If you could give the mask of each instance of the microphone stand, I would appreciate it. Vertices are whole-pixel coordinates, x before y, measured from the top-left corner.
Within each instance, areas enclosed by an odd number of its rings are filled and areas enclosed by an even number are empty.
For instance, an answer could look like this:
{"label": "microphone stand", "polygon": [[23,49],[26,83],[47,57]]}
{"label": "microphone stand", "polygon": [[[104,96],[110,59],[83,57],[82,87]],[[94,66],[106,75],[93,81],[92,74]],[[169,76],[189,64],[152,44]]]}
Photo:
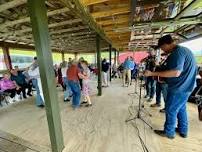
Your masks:
{"label": "microphone stand", "polygon": [[134,120],[138,119],[142,121],[148,126],[152,129],[154,128],[147,122],[143,119],[141,113],[143,112],[144,113],[148,113],[151,118],[152,115],[147,112],[143,109],[144,107],[144,105],[141,105],[142,94],[141,96],[142,92],[142,81],[143,81],[141,77],[140,79],[140,89],[139,100],[138,107],[138,111],[136,115],[137,116],[135,116],[132,118],[125,120],[126,123],[131,121]]}

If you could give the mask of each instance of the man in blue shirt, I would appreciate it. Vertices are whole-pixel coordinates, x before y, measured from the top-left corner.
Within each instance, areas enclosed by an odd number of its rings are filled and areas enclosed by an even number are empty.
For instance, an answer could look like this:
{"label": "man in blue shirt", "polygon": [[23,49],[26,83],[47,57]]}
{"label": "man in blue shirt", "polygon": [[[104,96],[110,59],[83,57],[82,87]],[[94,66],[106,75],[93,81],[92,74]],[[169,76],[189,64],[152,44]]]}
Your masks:
{"label": "man in blue shirt", "polygon": [[[186,103],[189,97],[195,86],[196,80],[196,70],[197,72],[196,63],[193,55],[189,49],[181,46],[176,45],[170,35],[166,35],[159,39],[158,46],[166,53],[170,54],[167,60],[166,70],[161,72],[157,72],[145,71],[145,76],[157,76],[164,77],[166,78],[166,82],[168,85],[168,92],[166,101],[165,105],[166,119],[164,126],[164,130],[155,130],[155,134],[156,133],[161,136],[167,137],[171,139],[175,138],[175,131],[177,131],[181,137],[186,138],[188,133],[188,120],[187,116]],[[178,119],[178,125],[176,130],[175,126],[176,128],[176,122]]]}
{"label": "man in blue shirt", "polygon": [[134,63],[131,59],[130,57],[127,57],[123,65],[124,69],[123,78],[123,85],[125,88],[126,84],[126,79],[127,77],[128,85],[131,83],[131,70],[135,69],[134,68]]}

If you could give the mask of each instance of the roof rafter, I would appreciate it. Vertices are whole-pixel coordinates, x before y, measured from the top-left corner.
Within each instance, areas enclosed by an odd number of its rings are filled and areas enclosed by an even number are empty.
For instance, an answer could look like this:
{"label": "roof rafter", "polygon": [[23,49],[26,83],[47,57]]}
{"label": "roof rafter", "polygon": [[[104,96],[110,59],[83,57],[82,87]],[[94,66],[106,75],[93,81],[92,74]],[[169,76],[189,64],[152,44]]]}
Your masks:
{"label": "roof rafter", "polygon": [[130,12],[129,7],[122,7],[120,8],[112,9],[107,11],[103,11],[92,13],[92,16],[95,18],[101,18],[111,16],[120,14],[124,14]]}
{"label": "roof rafter", "polygon": [[108,2],[110,0],[81,0],[82,3],[87,6],[93,5],[101,3]]}
{"label": "roof rafter", "polygon": [[[9,26],[9,27],[19,24],[23,23],[30,22],[30,17],[26,17],[18,20],[10,21],[4,23],[0,25],[0,30],[1,30]],[[70,11],[69,10],[69,8],[65,7],[66,8],[56,9],[58,10],[49,11],[47,14],[48,17],[63,13]]]}
{"label": "roof rafter", "polygon": [[[61,26],[70,25],[76,23],[82,22],[82,20],[80,19],[72,19],[74,20],[61,21],[63,22],[49,24],[48,26],[49,28],[53,28]],[[13,32],[14,31],[10,32],[6,32],[5,34],[1,34],[0,37],[4,37],[3,36],[5,37],[9,35],[10,34],[20,35],[25,33],[33,31],[32,30],[32,29],[28,27],[29,28],[25,28],[22,30],[17,30]]]}
{"label": "roof rafter", "polygon": [[96,22],[102,26],[111,25],[115,25],[113,24],[117,25],[116,24],[128,23],[129,21],[129,17],[118,17],[114,19],[112,19],[101,21]]}
{"label": "roof rafter", "polygon": [[28,1],[26,0],[15,0],[8,2],[4,4],[0,5],[0,12],[2,12],[8,9],[10,9],[21,5],[26,3]]}

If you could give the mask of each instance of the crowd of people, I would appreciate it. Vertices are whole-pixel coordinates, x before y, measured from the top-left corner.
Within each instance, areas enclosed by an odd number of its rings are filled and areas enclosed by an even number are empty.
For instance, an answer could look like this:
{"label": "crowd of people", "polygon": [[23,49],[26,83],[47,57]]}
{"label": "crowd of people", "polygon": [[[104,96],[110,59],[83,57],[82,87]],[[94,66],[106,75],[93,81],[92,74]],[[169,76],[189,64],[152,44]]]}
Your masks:
{"label": "crowd of people", "polygon": [[[92,106],[90,95],[90,84],[91,72],[93,69],[89,66],[88,62],[83,59],[85,58],[80,58],[78,62],[69,58],[68,62],[66,61],[62,62],[59,66],[55,65],[54,66],[55,77],[56,85],[62,87],[64,92],[64,102],[68,102],[72,99],[72,105],[74,109],[79,108],[82,104],[86,107]],[[20,69],[16,66],[8,72],[4,73],[0,81],[0,93],[6,93],[10,96],[7,96],[7,102],[11,103],[25,99],[29,96],[32,96],[34,90],[36,93],[36,106],[43,108],[45,105],[45,101],[43,93],[38,62],[36,56],[30,66],[23,69]],[[81,103],[81,95],[83,95],[83,100]]]}
{"label": "crowd of people", "polygon": [[[198,69],[193,55],[189,49],[176,44],[170,35],[166,35],[159,39],[158,46],[165,52],[161,54],[161,59],[157,60],[154,52],[150,50],[148,57],[141,61],[140,65],[137,65],[132,57],[127,57],[125,61],[117,67],[115,63],[113,66],[105,59],[102,60],[102,67],[103,87],[109,87],[109,75],[112,68],[112,78],[118,77],[123,79],[123,87],[128,86],[132,84],[132,79],[136,79],[139,69],[143,67],[146,92],[145,98],[147,98],[150,103],[156,94],[156,102],[150,106],[153,107],[161,107],[161,98],[162,94],[165,105],[160,111],[165,113],[166,118],[164,126],[164,130],[154,130],[158,135],[174,139],[176,131],[180,134],[181,137],[187,137],[188,131],[188,122],[186,106],[187,101],[192,99],[191,96],[193,96],[202,85],[202,70]],[[92,106],[90,95],[91,90],[90,85],[91,72],[97,73],[95,68],[92,68],[84,58],[80,58],[79,61],[69,58],[69,61],[62,62],[59,66],[55,65],[54,67],[56,84],[62,86],[64,93],[64,102],[70,102],[72,97],[72,107],[76,109],[83,105],[88,108]],[[24,69],[19,69],[17,66],[9,72],[4,73],[3,77],[0,81],[0,86],[1,92],[5,92],[9,93],[9,102],[20,101],[23,97],[25,100],[28,96],[32,96],[33,88],[36,90],[36,105],[39,107],[45,107],[45,102],[41,82],[38,62],[36,57],[35,57],[32,64],[28,67]],[[176,130],[176,122],[178,119],[178,125]],[[197,71],[199,76],[197,80],[196,79]],[[83,94],[83,100],[81,103],[81,97]]]}

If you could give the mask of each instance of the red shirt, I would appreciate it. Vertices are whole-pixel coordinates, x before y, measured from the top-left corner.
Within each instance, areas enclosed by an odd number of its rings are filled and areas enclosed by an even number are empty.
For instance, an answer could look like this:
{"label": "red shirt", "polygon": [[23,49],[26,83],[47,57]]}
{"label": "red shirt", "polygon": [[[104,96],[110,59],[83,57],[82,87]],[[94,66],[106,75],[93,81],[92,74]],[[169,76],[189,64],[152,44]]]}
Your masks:
{"label": "red shirt", "polygon": [[68,80],[77,81],[79,80],[78,73],[79,75],[80,71],[77,65],[72,65],[67,71],[67,78]]}

